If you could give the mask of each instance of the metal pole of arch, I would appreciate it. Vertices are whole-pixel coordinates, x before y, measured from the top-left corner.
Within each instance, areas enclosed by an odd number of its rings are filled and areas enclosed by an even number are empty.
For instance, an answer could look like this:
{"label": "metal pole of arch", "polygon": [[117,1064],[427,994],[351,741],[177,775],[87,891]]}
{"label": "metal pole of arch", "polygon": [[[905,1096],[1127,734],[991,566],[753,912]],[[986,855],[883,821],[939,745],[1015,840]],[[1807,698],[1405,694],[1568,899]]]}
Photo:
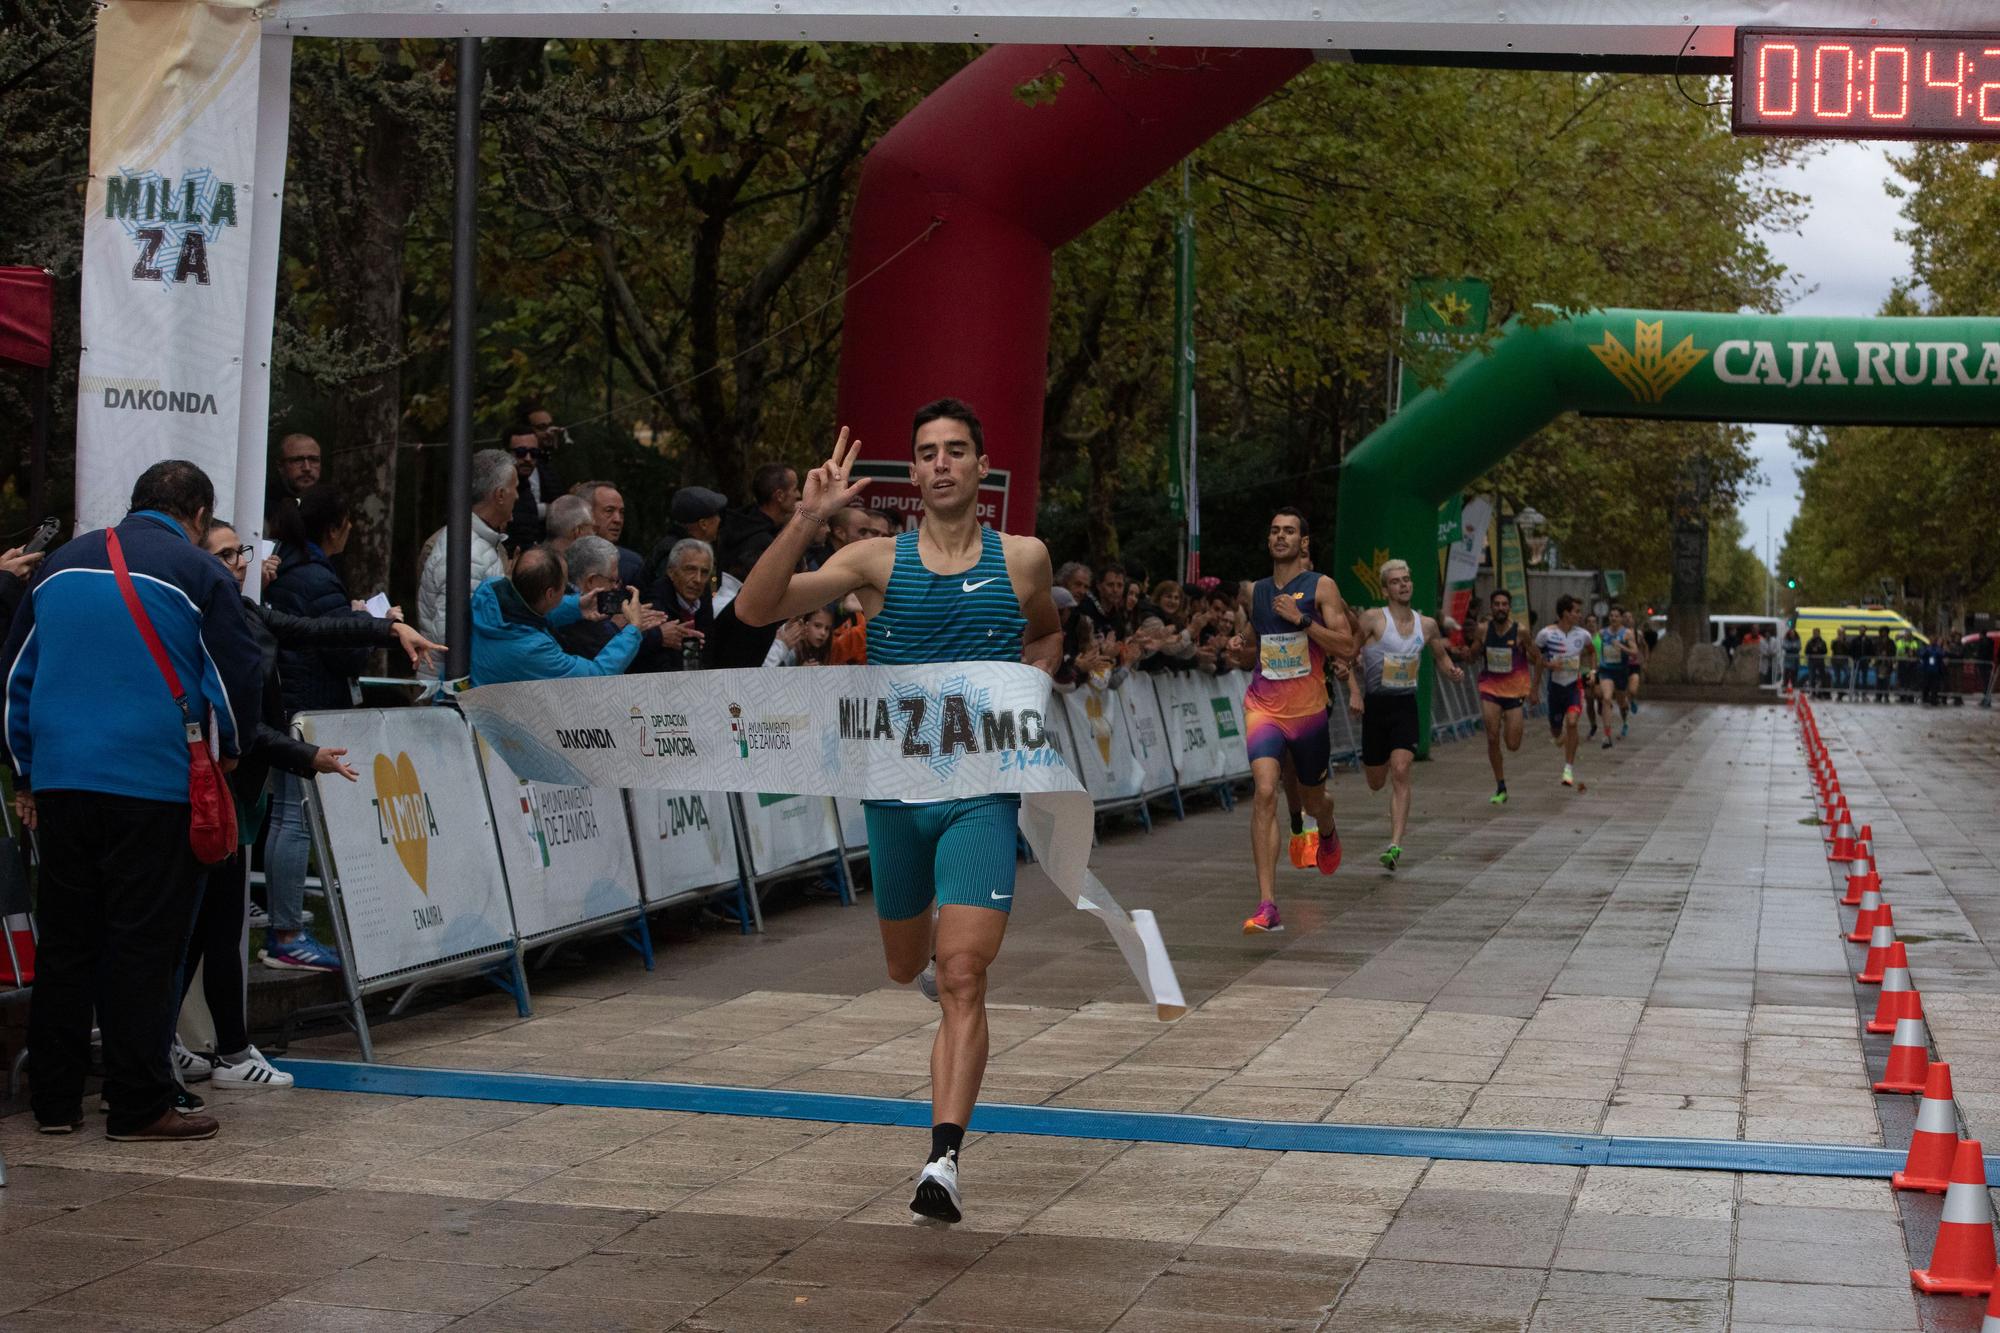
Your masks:
{"label": "metal pole of arch", "polygon": [[482,69],[479,37],[460,37],[457,64],[457,102],[450,369],[449,482],[447,489],[447,678],[459,679],[470,671],[471,489],[476,301],[476,209]]}

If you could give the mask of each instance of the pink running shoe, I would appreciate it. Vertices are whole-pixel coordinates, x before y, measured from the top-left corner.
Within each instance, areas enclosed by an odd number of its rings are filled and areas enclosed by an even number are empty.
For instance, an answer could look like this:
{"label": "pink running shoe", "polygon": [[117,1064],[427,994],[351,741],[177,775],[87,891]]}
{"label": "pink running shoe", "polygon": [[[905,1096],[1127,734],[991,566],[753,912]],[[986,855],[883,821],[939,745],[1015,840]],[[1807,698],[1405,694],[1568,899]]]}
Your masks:
{"label": "pink running shoe", "polygon": [[1322,831],[1318,844],[1316,860],[1317,868],[1322,875],[1332,875],[1339,867],[1342,857],[1341,841],[1336,828]]}
{"label": "pink running shoe", "polygon": [[1273,901],[1265,900],[1260,905],[1256,913],[1244,922],[1243,931],[1246,935],[1259,933],[1282,932],[1284,928],[1278,907]]}

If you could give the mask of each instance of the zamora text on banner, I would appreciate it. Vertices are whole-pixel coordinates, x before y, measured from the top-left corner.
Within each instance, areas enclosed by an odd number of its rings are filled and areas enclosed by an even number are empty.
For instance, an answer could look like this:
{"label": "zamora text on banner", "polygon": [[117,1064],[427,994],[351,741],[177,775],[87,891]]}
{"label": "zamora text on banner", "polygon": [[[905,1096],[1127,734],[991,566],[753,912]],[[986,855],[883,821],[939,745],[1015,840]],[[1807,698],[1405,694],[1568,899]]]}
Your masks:
{"label": "zamora text on banner", "polygon": [[963,663],[904,667],[840,667],[791,672],[737,670],[484,686],[457,698],[476,730],[521,778],[570,786],[781,792],[878,800],[949,800],[998,793],[1022,795],[1021,830],[1050,880],[1077,908],[1098,917],[1115,940],[1138,983],[1162,1019],[1178,1018],[1186,1006],[1152,912],[1126,912],[1087,867],[1093,826],[1092,799],[1048,734],[1056,702],[1047,675],[1025,664]]}

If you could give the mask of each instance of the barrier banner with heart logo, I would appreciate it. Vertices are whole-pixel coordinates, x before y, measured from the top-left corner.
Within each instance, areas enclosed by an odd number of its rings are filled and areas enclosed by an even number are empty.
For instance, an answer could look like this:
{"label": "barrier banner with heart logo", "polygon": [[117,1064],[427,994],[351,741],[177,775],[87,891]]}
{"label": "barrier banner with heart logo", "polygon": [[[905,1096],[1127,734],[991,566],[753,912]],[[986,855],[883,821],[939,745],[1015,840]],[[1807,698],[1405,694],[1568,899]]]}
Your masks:
{"label": "barrier banner with heart logo", "polygon": [[[1021,828],[1044,873],[1076,908],[1096,915],[1116,941],[1135,978],[1162,1018],[1179,1017],[1185,1003],[1152,912],[1123,910],[1087,867],[1093,828],[1092,800],[1048,735],[1059,722],[1048,676],[1033,667],[1002,663],[956,663],[906,667],[833,667],[786,671],[730,670],[490,685],[457,696],[458,705],[516,773],[540,782],[578,786],[780,792],[880,800],[953,799],[997,793],[1022,794]],[[673,719],[672,744],[634,745],[629,719],[639,715]]]}
{"label": "barrier banner with heart logo", "polygon": [[341,890],[350,947],[349,965],[357,982],[367,982],[456,957],[510,946],[514,931],[504,875],[471,735],[461,718],[444,709],[359,709],[298,715],[300,732],[314,745],[345,748],[359,781],[318,774],[313,791],[323,811],[328,847]]}

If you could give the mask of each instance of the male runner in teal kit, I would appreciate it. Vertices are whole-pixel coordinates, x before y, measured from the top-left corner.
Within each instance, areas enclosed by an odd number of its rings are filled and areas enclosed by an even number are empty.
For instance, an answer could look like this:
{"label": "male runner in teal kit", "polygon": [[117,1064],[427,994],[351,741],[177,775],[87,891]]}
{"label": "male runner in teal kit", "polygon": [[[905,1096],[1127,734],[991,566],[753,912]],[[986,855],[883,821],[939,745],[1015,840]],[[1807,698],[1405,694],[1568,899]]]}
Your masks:
{"label": "male runner in teal kit", "polygon": [[[1041,540],[982,528],[976,517],[977,487],[988,471],[980,422],[968,404],[947,397],[918,410],[913,426],[911,477],[923,504],[922,524],[888,540],[856,542],[840,548],[817,571],[793,572],[832,514],[854,501],[868,482],[848,480],[861,445],[843,427],[829,462],[807,474],[798,509],[747,577],[735,600],[738,618],[756,626],[803,614],[858,592],[866,618],[869,665],[969,661],[1024,661],[1052,673],[1060,661],[1061,629],[1053,599],[1051,561]],[[908,984],[934,965],[942,1019],[932,1053],[933,1143],[910,1207],[915,1221],[946,1225],[961,1220],[958,1156],[987,1062],[986,974],[1002,942],[1014,890],[1019,795],[1005,794],[963,800],[928,802],[868,802],[865,807],[877,913],[889,976]]]}

